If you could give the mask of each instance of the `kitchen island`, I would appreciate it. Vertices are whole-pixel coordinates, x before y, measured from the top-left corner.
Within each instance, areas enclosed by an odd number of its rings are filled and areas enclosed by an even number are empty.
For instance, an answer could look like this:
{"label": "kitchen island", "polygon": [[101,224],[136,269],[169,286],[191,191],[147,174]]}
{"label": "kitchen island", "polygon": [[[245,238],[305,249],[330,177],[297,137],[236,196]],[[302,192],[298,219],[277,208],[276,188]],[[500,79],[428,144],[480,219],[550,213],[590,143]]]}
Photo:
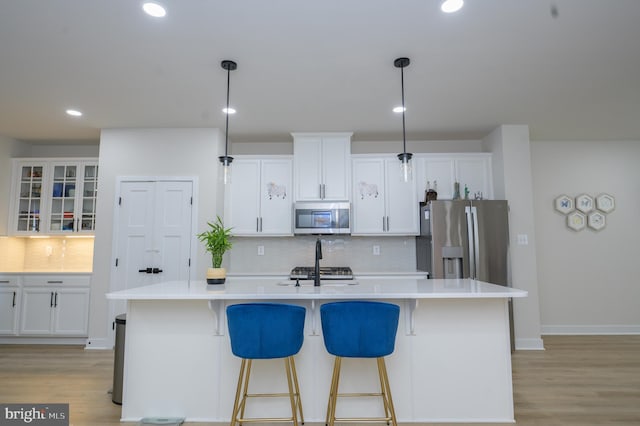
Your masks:
{"label": "kitchen island", "polygon": [[[299,287],[287,279],[228,278],[225,285],[208,287],[204,281],[168,282],[107,294],[108,299],[128,300],[126,332],[122,421],[136,421],[144,417],[184,417],[189,421],[224,422],[230,419],[240,361],[231,352],[226,327],[225,306],[236,303],[262,301],[297,304],[307,309],[304,344],[296,359],[304,413],[306,422],[324,422],[333,358],[326,351],[322,340],[319,308],[322,303],[341,300],[380,300],[398,304],[401,309],[395,352],[386,359],[398,422],[514,422],[507,300],[516,297],[526,297],[528,292],[468,279],[360,278],[353,281],[329,281],[316,288],[303,281]],[[368,370],[376,368],[373,360],[345,359],[340,392],[368,391],[379,387],[376,376]],[[281,360],[264,360],[256,364],[252,376],[252,392],[286,388]],[[337,411],[340,416],[379,415],[382,408],[379,399],[339,401]],[[247,407],[247,415],[277,415],[288,411],[288,401],[255,401]]]}

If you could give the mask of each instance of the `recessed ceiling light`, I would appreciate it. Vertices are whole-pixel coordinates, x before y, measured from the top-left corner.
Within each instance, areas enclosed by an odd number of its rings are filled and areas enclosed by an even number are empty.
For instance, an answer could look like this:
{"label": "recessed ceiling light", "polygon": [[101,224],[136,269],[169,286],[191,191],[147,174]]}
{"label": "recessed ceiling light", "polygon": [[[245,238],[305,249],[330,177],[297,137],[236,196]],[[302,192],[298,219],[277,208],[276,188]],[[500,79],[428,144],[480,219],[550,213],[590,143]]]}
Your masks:
{"label": "recessed ceiling light", "polygon": [[235,114],[236,112],[237,111],[233,108],[229,107],[230,108],[223,108],[222,111],[226,114]]}
{"label": "recessed ceiling light", "polygon": [[82,112],[74,109],[67,109],[66,112],[68,115],[76,117],[79,117],[83,115]]}
{"label": "recessed ceiling light", "polygon": [[405,111],[406,111],[406,107],[398,106],[396,107],[394,107],[393,110],[394,113],[401,113]]}
{"label": "recessed ceiling light", "polygon": [[464,0],[445,0],[441,5],[441,10],[446,13],[453,13],[458,11],[462,8],[464,4]]}
{"label": "recessed ceiling light", "polygon": [[151,2],[147,2],[143,4],[143,10],[149,15],[153,17],[159,17],[157,18],[163,17],[166,15],[166,11],[164,7],[157,3]]}

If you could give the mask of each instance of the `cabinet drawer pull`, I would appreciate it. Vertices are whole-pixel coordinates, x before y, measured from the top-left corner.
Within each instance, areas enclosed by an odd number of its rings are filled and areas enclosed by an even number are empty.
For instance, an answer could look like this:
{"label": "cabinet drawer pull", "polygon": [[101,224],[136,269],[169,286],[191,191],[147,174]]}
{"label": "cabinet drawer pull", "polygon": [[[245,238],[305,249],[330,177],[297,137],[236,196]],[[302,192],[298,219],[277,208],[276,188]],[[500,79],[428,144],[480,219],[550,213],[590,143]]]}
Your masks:
{"label": "cabinet drawer pull", "polygon": [[50,280],[48,281],[47,282],[47,283],[52,284],[61,284],[64,282],[61,280]]}

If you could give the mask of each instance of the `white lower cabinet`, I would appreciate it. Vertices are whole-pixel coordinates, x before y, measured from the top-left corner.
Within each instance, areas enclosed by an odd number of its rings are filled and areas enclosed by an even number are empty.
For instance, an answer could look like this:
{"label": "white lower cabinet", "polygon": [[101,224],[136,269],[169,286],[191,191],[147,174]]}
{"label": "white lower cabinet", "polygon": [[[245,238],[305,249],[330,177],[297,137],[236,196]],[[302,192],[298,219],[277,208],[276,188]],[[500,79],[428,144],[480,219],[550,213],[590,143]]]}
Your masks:
{"label": "white lower cabinet", "polygon": [[0,335],[10,336],[11,335],[17,335],[18,331],[18,326],[21,290],[15,277],[4,277],[0,276]]}
{"label": "white lower cabinet", "polygon": [[19,335],[46,336],[86,336],[88,332],[88,318],[90,297],[89,278],[71,277],[58,277],[50,278],[38,277],[33,279],[25,278],[22,290],[22,298]]}
{"label": "white lower cabinet", "polygon": [[417,235],[419,231],[419,213],[415,179],[408,182],[402,180],[400,170],[400,161],[394,156],[362,156],[354,157],[352,164],[353,176],[353,222],[352,235]]}

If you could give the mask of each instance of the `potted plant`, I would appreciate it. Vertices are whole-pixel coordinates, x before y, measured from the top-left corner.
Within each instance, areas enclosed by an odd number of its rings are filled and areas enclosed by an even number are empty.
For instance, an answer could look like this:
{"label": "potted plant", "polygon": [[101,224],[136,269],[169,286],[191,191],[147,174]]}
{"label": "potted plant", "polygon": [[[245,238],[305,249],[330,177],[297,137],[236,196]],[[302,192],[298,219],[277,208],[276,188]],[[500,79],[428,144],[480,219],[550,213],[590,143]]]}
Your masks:
{"label": "potted plant", "polygon": [[224,284],[226,277],[226,270],[221,267],[224,253],[232,247],[231,239],[231,228],[225,228],[221,219],[218,215],[215,223],[207,222],[210,229],[197,235],[200,241],[204,243],[206,251],[209,252],[212,258],[212,268],[208,268],[206,278],[207,284]]}

